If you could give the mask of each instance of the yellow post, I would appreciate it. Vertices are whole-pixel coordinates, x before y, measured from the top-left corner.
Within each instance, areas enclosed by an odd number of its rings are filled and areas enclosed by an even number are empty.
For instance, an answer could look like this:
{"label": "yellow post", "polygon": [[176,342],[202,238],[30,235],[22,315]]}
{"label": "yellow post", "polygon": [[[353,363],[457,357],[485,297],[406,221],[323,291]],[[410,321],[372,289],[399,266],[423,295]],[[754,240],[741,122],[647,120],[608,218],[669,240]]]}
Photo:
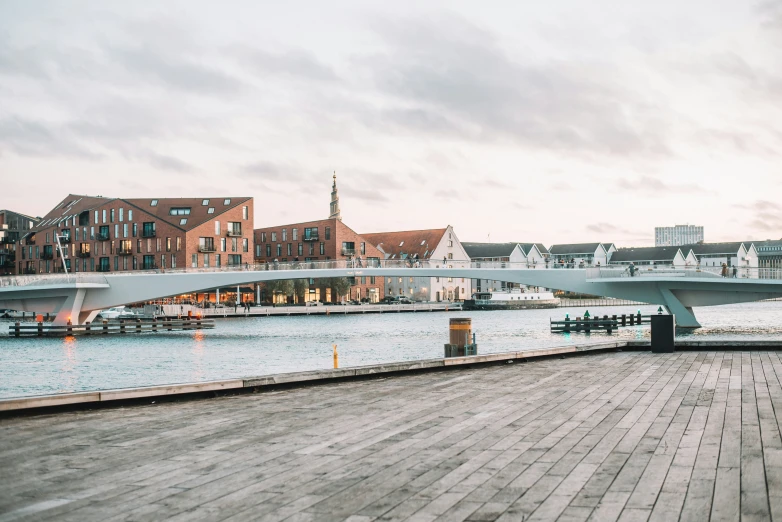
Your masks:
{"label": "yellow post", "polygon": [[337,369],[338,367],[338,357],[337,346],[335,343],[333,346],[333,358],[334,368]]}

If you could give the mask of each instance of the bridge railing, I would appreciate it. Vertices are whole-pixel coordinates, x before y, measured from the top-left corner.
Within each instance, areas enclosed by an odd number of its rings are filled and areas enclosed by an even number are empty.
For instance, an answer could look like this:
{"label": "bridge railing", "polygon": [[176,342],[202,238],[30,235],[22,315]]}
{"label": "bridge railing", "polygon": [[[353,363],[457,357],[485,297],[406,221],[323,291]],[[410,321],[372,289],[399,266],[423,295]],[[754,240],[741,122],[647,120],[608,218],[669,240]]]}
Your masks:
{"label": "bridge railing", "polygon": [[67,284],[80,283],[105,284],[108,282],[103,274],[81,273],[75,273],[73,274],[56,274],[26,275],[8,276],[0,277],[0,288],[9,287],[43,286]]}
{"label": "bridge railing", "polygon": [[717,266],[705,267],[696,267],[690,266],[682,267],[638,265],[633,270],[628,266],[608,266],[601,267],[590,267],[586,269],[588,279],[638,278],[655,277],[678,277],[716,279],[723,279],[782,280],[782,269],[745,267],[721,267]]}

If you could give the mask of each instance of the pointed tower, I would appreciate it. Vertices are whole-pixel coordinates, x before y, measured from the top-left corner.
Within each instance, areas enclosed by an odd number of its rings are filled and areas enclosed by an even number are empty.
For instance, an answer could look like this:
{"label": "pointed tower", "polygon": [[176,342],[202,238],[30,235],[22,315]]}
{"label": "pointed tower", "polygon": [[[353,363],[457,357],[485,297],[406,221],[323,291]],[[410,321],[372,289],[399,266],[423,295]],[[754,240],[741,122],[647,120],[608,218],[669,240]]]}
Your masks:
{"label": "pointed tower", "polygon": [[338,190],[336,184],[336,175],[334,172],[333,178],[333,182],[331,195],[330,212],[329,219],[335,218],[341,221],[341,215],[339,205],[339,201]]}

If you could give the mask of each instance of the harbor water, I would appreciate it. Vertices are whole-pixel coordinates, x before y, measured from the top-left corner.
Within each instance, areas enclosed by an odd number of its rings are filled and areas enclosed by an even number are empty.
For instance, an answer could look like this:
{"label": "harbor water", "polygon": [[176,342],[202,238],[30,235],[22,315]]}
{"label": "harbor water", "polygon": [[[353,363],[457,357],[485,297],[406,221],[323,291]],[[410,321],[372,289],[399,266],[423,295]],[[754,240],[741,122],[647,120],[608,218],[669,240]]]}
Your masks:
{"label": "harbor water", "polygon": [[[17,339],[6,335],[11,321],[0,321],[0,398],[235,378],[328,368],[332,367],[332,345],[338,345],[340,367],[398,361],[443,357],[443,346],[448,340],[448,322],[451,317],[470,317],[476,334],[479,354],[596,342],[608,339],[642,340],[650,337],[648,325],[622,328],[610,335],[604,332],[557,334],[549,332],[549,319],[583,316],[584,308],[561,309],[453,312],[388,313],[384,314],[239,318],[218,320],[215,330],[98,337]],[[782,340],[782,302],[775,301],[694,309],[703,329],[677,331],[677,338],[696,340]],[[635,313],[639,307],[600,307],[589,310],[593,316]],[[643,315],[657,313],[657,306],[641,306]]]}

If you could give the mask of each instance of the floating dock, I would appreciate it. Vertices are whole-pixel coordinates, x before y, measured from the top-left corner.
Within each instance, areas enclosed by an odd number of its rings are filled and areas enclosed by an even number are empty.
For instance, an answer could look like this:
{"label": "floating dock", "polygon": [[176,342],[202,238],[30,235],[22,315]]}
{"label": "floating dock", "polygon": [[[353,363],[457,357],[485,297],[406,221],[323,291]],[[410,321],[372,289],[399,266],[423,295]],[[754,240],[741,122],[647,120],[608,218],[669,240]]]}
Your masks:
{"label": "floating dock", "polygon": [[83,325],[55,325],[39,322],[32,324],[23,324],[18,322],[9,327],[9,335],[15,337],[57,337],[80,336],[96,336],[114,334],[131,334],[210,329],[215,327],[215,320],[195,317],[190,318],[186,317],[181,319],[151,319],[147,320],[135,319],[112,321],[105,320],[100,323],[87,323]]}

